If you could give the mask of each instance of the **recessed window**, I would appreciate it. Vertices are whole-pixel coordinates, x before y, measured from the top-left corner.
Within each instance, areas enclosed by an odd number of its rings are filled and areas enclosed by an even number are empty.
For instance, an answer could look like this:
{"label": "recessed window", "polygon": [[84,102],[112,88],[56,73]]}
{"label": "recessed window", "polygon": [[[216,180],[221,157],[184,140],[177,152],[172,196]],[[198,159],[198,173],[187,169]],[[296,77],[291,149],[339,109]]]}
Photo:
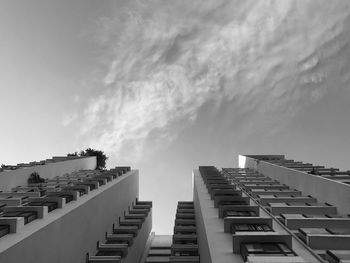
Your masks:
{"label": "recessed window", "polygon": [[253,211],[225,211],[225,216],[228,217],[253,217],[258,215]]}
{"label": "recessed window", "polygon": [[221,201],[217,204],[220,205],[245,205],[248,204],[244,201]]}
{"label": "recessed window", "polygon": [[50,212],[58,208],[58,206],[57,202],[50,202],[46,201],[48,202],[42,201],[44,202],[40,201],[32,201],[27,204],[27,206],[47,206],[48,208],[48,212]]}
{"label": "recessed window", "polygon": [[197,241],[195,240],[176,240],[175,239],[174,244],[181,244],[192,245],[196,245],[197,243]]}
{"label": "recessed window", "polygon": [[23,217],[24,219],[24,224],[26,224],[38,218],[38,213],[35,211],[8,211],[6,212],[5,212],[0,216],[5,217]]}
{"label": "recessed window", "polygon": [[241,232],[254,231],[258,231],[269,232],[273,231],[272,228],[265,224],[232,224],[231,229],[231,233]]}
{"label": "recessed window", "polygon": [[193,250],[195,251],[177,251],[173,254],[176,256],[198,256],[198,251]]}
{"label": "recessed window", "polygon": [[0,225],[0,237],[1,237],[9,233],[10,229],[9,225]]}

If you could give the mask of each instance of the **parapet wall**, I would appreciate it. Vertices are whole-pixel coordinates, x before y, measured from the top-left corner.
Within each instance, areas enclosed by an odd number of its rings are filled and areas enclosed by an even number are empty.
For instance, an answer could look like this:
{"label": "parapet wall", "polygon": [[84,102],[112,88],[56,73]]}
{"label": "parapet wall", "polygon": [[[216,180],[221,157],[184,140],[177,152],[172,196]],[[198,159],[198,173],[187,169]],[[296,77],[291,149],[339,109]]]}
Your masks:
{"label": "parapet wall", "polygon": [[31,173],[36,172],[43,178],[51,179],[51,178],[62,175],[66,173],[71,173],[75,171],[82,170],[88,170],[95,169],[96,165],[96,157],[88,157],[84,158],[81,158],[51,163],[24,168],[19,169],[10,171],[6,171],[0,172],[0,191],[8,191],[17,186],[23,186],[27,185],[27,181]]}

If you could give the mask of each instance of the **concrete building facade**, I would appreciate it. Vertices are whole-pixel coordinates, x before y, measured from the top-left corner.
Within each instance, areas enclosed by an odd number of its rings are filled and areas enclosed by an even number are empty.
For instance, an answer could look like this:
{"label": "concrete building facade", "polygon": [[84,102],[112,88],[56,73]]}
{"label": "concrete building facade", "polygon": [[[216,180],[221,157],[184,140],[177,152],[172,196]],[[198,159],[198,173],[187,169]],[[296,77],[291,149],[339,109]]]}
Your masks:
{"label": "concrete building facade", "polygon": [[[319,262],[342,263],[350,262],[350,172],[287,159],[282,155],[241,155],[238,168],[224,168],[220,170],[213,166],[201,166],[193,172],[193,200],[179,201],[174,218],[173,235],[157,235],[152,232],[152,202],[139,201],[138,171],[123,166],[106,171],[93,170],[97,162],[92,158],[67,159],[55,157],[53,162],[41,163],[40,167],[20,165],[16,168],[4,167],[5,171],[0,172],[0,181],[5,190],[0,193],[0,262],[30,262],[143,263],[169,262],[176,263],[225,263],[229,262],[272,263],[315,263]],[[27,184],[28,172],[38,171],[45,181]],[[6,184],[11,173],[15,176],[10,188]],[[46,169],[55,170],[46,173]]]}
{"label": "concrete building facade", "polygon": [[[139,201],[139,176],[137,170],[132,170],[128,167],[117,167],[113,169],[104,171],[94,170],[96,163],[95,157],[81,158],[63,158],[54,157],[54,161],[30,166],[13,168],[0,172],[0,183],[7,190],[0,192],[0,262],[15,263],[20,262],[37,263],[82,262],[120,262],[131,263],[140,261],[152,226],[152,203]],[[29,174],[34,171],[40,174],[42,182],[32,183],[27,182]],[[14,182],[8,183],[12,174]]]}
{"label": "concrete building facade", "polygon": [[248,190],[257,201],[266,207],[266,209],[297,237],[310,249],[324,260],[331,262],[350,262],[350,171],[341,171],[335,168],[328,168],[321,165],[315,165],[287,159],[282,155],[248,155],[239,157],[239,166],[248,169],[255,171],[271,182],[281,186],[287,186],[286,190],[295,191],[295,194],[287,195],[273,194],[249,190],[252,187],[245,183],[241,184],[243,189]]}
{"label": "concrete building facade", "polygon": [[200,262],[317,262],[350,262],[350,172],[286,159],[284,155],[240,155],[238,168],[223,168],[220,172],[215,166],[202,166],[193,171],[193,199],[196,216],[197,234]]}

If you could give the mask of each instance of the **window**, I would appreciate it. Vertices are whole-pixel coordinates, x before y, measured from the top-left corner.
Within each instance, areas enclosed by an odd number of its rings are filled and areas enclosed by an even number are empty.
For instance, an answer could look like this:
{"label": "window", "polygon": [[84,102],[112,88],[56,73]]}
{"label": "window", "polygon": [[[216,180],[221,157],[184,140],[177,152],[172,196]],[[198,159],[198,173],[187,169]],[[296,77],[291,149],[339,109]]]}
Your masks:
{"label": "window", "polygon": [[216,197],[221,196],[236,197],[240,197],[240,194],[232,192],[222,193],[224,192],[217,192],[219,193],[215,193],[214,196]]}
{"label": "window", "polygon": [[244,260],[246,261],[248,256],[294,256],[296,255],[286,244],[282,243],[242,243],[241,246],[241,254]]}
{"label": "window", "polygon": [[239,232],[252,231],[258,231],[269,232],[274,231],[268,225],[264,224],[232,224],[231,229],[231,233]]}
{"label": "window", "polygon": [[177,251],[173,254],[176,256],[198,256],[198,251],[193,250],[195,251]]}
{"label": "window", "polygon": [[188,231],[182,230],[175,230],[174,233],[180,235],[196,235],[196,230],[186,230]]}
{"label": "window", "polygon": [[5,217],[24,217],[24,224],[26,224],[38,218],[38,215],[36,211],[9,211],[5,212],[0,216]]}
{"label": "window", "polygon": [[67,194],[60,194],[57,196],[65,198],[66,203],[68,203],[72,201],[73,201],[73,195]]}
{"label": "window", "polygon": [[9,225],[0,225],[0,237],[1,237],[9,233],[10,228]]}
{"label": "window", "polygon": [[220,205],[245,205],[248,204],[244,201],[221,201],[217,204]]}
{"label": "window", "polygon": [[197,241],[195,240],[176,240],[175,239],[174,244],[181,244],[192,245],[196,245],[197,243]]}
{"label": "window", "polygon": [[123,253],[122,251],[114,250],[99,250],[96,254],[96,256],[118,256],[123,257]]}
{"label": "window", "polygon": [[40,201],[32,201],[27,204],[27,206],[47,206],[48,208],[48,212],[50,212],[58,208],[58,206],[57,202],[48,202],[42,201],[44,202]]}
{"label": "window", "polygon": [[225,211],[224,215],[227,217],[250,217],[257,216],[257,214],[253,211]]}

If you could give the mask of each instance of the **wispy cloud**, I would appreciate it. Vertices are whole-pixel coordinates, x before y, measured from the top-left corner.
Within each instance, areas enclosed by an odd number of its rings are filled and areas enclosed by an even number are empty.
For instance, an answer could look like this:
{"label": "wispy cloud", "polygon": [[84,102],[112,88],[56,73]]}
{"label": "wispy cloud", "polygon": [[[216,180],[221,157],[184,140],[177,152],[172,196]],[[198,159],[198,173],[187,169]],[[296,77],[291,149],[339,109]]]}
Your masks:
{"label": "wispy cloud", "polygon": [[127,8],[117,11],[115,19],[101,19],[101,29],[96,38],[107,51],[104,56],[108,69],[100,83],[105,87],[98,97],[91,100],[84,113],[82,136],[90,145],[97,146],[117,155],[123,150],[136,158],[140,156],[144,143],[153,132],[160,134],[158,142],[165,143],[183,128],[195,121],[202,106],[210,100],[218,104],[235,102],[240,111],[259,111],[258,116],[268,115],[276,122],[289,119],[302,110],[305,104],[318,102],[329,90],[331,80],[333,86],[341,86],[349,80],[340,75],[349,62],[338,59],[340,51],[349,50],[349,35],[344,26],[348,23],[349,5],[348,1],[337,1],[331,5],[326,1],[253,1],[158,1],[148,1],[147,5],[140,1],[133,1]]}
{"label": "wispy cloud", "polygon": [[76,119],[77,121],[78,115],[77,113],[71,113],[73,114],[68,114],[62,117],[61,124],[61,125],[65,127],[69,125],[75,121]]}
{"label": "wispy cloud", "polygon": [[73,102],[76,103],[80,102],[81,98],[80,96],[76,94],[76,95],[73,96]]}

